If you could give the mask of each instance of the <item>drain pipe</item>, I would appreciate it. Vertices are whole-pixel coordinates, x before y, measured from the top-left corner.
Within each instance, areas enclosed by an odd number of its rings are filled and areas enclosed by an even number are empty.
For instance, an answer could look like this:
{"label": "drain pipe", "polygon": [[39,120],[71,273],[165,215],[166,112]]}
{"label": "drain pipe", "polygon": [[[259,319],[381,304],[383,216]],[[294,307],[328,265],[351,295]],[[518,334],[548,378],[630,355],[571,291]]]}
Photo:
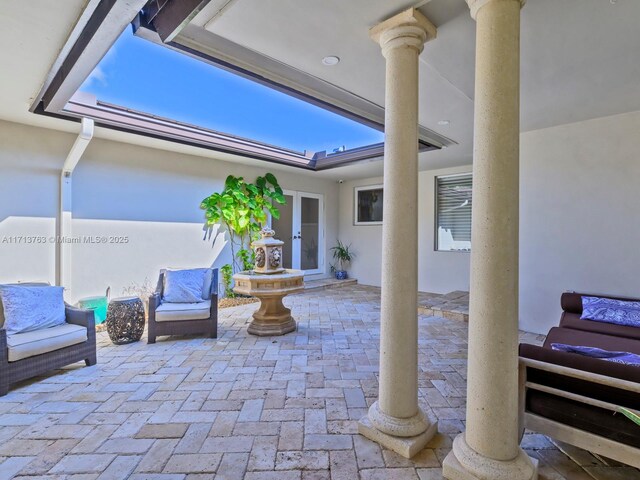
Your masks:
{"label": "drain pipe", "polygon": [[87,118],[82,118],[80,132],[69,152],[63,165],[60,178],[60,199],[58,213],[58,223],[56,243],[56,284],[64,287],[69,291],[71,287],[71,257],[73,241],[72,234],[72,174],[87,147],[94,135],[94,120]]}

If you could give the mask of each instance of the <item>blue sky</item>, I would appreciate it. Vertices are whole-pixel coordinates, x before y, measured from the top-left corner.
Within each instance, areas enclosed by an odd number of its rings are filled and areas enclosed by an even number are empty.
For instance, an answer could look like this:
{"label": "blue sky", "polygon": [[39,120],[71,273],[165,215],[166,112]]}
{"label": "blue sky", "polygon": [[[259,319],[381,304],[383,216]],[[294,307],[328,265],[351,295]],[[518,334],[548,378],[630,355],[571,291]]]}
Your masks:
{"label": "blue sky", "polygon": [[134,36],[128,27],[79,90],[92,93],[103,101],[224,132],[299,151],[330,151],[343,145],[348,149],[384,141],[383,133],[264,86]]}

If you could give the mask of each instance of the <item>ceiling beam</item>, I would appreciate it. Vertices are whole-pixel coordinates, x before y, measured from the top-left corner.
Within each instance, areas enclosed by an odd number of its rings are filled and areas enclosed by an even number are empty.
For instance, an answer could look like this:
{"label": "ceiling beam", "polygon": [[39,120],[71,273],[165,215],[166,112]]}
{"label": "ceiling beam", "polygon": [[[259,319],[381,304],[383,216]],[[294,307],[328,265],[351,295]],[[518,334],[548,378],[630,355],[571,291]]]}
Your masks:
{"label": "ceiling beam", "polygon": [[133,20],[147,0],[100,0],[79,36],[75,40],[66,57],[53,77],[51,83],[44,93],[42,99],[45,111],[50,112],[59,112],[78,89],[129,24]]}
{"label": "ceiling beam", "polygon": [[203,8],[208,4],[210,0],[166,0],[164,4],[155,12],[153,18],[148,19],[155,29],[163,43],[171,42],[190,22],[199,12]]}

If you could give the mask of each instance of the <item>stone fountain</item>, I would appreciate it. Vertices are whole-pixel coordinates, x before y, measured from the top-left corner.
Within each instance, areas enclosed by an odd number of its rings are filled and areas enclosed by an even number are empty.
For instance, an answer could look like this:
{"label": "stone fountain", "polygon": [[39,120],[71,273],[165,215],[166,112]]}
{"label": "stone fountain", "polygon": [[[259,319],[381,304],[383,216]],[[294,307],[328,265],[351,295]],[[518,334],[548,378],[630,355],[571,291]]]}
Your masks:
{"label": "stone fountain", "polygon": [[273,230],[266,228],[261,231],[261,238],[251,244],[255,254],[255,270],[239,272],[233,276],[235,283],[234,292],[259,298],[261,303],[259,309],[254,312],[252,321],[248,328],[248,333],[260,336],[268,336],[283,335],[296,329],[296,323],[291,314],[291,310],[285,307],[282,302],[284,296],[302,291],[304,287],[304,274],[303,270],[283,269],[282,264],[282,241],[275,239]]}

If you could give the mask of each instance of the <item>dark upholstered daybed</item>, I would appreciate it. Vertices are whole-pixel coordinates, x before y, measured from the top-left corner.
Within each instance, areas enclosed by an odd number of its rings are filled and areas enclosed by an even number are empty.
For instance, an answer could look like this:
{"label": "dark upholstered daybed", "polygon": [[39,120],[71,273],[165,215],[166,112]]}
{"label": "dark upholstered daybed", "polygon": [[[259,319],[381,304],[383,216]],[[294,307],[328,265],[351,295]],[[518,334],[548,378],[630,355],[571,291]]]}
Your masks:
{"label": "dark upholstered daybed", "polygon": [[522,427],[545,434],[553,438],[631,465],[640,468],[640,427],[619,412],[621,407],[636,411],[640,411],[640,367],[617,363],[552,349],[552,344],[594,347],[609,351],[622,351],[640,355],[640,328],[603,323],[579,318],[582,313],[581,293],[565,293],[561,301],[563,311],[560,327],[551,328],[543,346],[520,344],[520,383],[521,419]]}

